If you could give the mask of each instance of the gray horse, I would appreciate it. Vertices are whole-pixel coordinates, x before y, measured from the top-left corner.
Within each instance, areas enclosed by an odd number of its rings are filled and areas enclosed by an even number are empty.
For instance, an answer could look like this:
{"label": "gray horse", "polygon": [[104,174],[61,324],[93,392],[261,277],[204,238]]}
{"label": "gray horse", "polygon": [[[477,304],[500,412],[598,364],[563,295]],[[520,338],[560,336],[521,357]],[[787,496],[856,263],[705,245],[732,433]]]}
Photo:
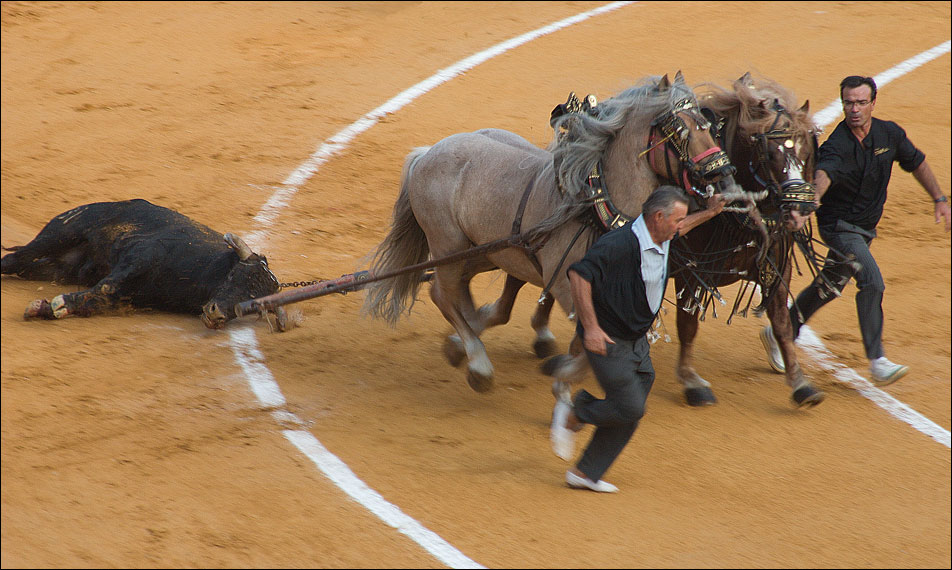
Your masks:
{"label": "gray horse", "polygon": [[[609,227],[638,215],[645,197],[665,181],[744,198],[743,190],[733,182],[733,168],[708,131],[709,124],[700,113],[695,96],[679,71],[673,83],[666,77],[650,77],[598,105],[598,113],[567,113],[553,121],[558,136],[546,151],[513,133],[493,128],[452,135],[429,147],[415,148],[405,159],[400,192],[394,207],[391,230],[374,252],[371,271],[378,275],[449,256],[510,236],[519,236],[511,245],[494,251],[474,251],[474,255],[436,268],[430,291],[431,298],[457,333],[446,342],[446,356],[455,367],[468,357],[468,383],[479,393],[493,388],[493,368],[479,336],[485,328],[506,322],[511,306],[488,305],[476,310],[470,290],[470,280],[479,273],[501,268],[513,282],[528,282],[544,288],[570,316],[573,302],[564,269],[581,257],[599,234],[598,221]],[[404,272],[369,285],[364,307],[366,313],[395,325],[400,316],[411,309],[422,281],[423,270]],[[593,222],[592,210],[610,215]],[[649,149],[656,149],[662,158],[653,160]]]}

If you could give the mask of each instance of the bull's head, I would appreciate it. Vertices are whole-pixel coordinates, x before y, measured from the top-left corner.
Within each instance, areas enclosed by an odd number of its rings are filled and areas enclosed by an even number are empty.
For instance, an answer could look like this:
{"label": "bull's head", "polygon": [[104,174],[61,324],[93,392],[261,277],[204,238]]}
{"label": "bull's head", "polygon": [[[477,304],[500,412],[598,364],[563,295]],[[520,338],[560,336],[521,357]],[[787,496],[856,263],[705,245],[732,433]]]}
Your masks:
{"label": "bull's head", "polygon": [[254,253],[247,244],[236,235],[229,233],[223,236],[228,245],[235,251],[237,258],[227,277],[212,294],[211,299],[202,308],[202,321],[209,328],[222,329],[227,322],[237,317],[234,308],[237,303],[250,299],[270,295],[278,291],[280,287],[279,282],[270,270],[266,258]]}

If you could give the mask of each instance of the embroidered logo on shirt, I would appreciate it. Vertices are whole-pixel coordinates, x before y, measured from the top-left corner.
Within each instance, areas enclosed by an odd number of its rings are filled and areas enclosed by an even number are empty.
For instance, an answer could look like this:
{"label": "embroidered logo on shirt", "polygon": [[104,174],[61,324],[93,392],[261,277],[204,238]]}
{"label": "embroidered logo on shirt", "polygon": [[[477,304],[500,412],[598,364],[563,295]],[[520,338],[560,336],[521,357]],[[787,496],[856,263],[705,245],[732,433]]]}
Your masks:
{"label": "embroidered logo on shirt", "polygon": [[874,150],[874,156],[878,156],[889,151],[891,149],[888,147],[884,147],[882,148],[878,148]]}

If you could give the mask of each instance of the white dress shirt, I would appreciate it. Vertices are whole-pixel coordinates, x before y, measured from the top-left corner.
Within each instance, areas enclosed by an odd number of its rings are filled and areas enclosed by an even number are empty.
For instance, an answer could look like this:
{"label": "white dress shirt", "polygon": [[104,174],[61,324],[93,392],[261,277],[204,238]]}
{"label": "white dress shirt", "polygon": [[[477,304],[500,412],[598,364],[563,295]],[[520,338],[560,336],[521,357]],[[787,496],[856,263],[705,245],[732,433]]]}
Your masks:
{"label": "white dress shirt", "polygon": [[644,220],[643,215],[639,215],[637,219],[631,223],[632,230],[639,242],[641,249],[641,273],[645,284],[648,303],[651,310],[656,313],[660,310],[664,289],[670,241],[666,241],[661,245],[656,244],[652,239]]}

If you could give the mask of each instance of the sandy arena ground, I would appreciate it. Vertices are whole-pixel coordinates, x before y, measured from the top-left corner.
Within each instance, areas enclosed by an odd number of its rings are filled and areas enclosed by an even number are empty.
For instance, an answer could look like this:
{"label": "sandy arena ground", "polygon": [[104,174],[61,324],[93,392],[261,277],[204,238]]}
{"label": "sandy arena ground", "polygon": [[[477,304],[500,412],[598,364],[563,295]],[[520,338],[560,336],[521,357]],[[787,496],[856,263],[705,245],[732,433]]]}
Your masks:
{"label": "sandy arena ground", "polygon": [[[696,347],[699,372],[711,381],[721,404],[703,410],[686,407],[673,374],[677,345],[658,343],[652,350],[658,375],[641,428],[606,477],[622,490],[613,497],[569,490],[562,479],[567,466],[549,450],[550,387],[531,351],[530,315],[539,289],[526,287],[511,323],[483,335],[496,370],[496,390],[477,395],[441,355],[448,326],[426,295],[395,329],[360,316],[361,293],[309,300],[292,306],[303,324],[285,335],[250,317],[229,326],[250,328],[292,414],[368,486],[479,564],[491,567],[745,567],[950,568],[950,449],[885,412],[801,350],[805,371],[829,397],[811,411],[792,408],[781,376],[771,373],[756,334],[765,319],[706,320]],[[2,245],[26,244],[54,215],[86,202],[143,198],[180,211],[220,231],[247,235],[259,228],[253,218],[279,187],[324,141],[405,89],[465,57],[537,28],[601,5],[596,2],[187,2],[2,2]],[[2,567],[442,567],[441,561],[345,495],[283,436],[283,425],[259,404],[235,358],[228,331],[207,331],[197,317],[148,312],[54,322],[24,322],[21,313],[29,300],[69,290],[67,286],[2,279]],[[689,83],[728,83],[748,70],[782,82],[817,111],[833,102],[842,76],[877,74],[950,38],[950,2],[639,2],[583,22],[515,48],[432,90],[362,134],[302,185],[257,245],[282,282],[336,277],[365,267],[364,257],[386,234],[404,155],[451,134],[490,126],[508,129],[543,147],[550,141],[549,111],[572,90],[606,99],[643,76],[683,71]],[[950,235],[933,223],[931,202],[912,177],[896,168],[874,252],[885,273],[886,353],[913,371],[886,391],[947,431],[950,427]],[[875,116],[898,121],[926,154],[946,194],[950,189],[950,58],[948,53],[882,87]],[[866,375],[851,286],[810,323],[836,361]],[[478,302],[494,299],[504,279],[492,273],[474,283]],[[557,311],[553,330],[567,344],[573,326]]]}

